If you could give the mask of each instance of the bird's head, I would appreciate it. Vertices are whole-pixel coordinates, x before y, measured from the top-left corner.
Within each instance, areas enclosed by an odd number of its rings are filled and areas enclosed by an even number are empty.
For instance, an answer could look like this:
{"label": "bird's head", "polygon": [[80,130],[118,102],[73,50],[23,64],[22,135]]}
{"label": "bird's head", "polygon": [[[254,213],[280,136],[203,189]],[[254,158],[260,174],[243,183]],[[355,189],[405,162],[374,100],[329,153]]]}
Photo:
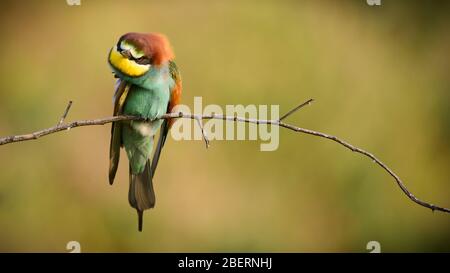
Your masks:
{"label": "bird's head", "polygon": [[140,77],[149,71],[152,66],[159,66],[174,58],[173,52],[167,38],[163,34],[151,33],[147,34],[139,33],[127,33],[121,37],[115,46],[110,51],[108,59],[110,64],[115,72],[119,72],[128,77]]}

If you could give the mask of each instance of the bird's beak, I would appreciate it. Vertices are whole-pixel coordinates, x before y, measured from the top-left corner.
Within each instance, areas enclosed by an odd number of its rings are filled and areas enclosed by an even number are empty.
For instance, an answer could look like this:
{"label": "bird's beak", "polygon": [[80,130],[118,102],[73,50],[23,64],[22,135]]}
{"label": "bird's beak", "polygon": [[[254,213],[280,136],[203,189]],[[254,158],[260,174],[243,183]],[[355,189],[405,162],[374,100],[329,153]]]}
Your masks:
{"label": "bird's beak", "polygon": [[122,56],[128,59],[130,59],[131,55],[130,51],[128,50],[122,50],[120,53]]}

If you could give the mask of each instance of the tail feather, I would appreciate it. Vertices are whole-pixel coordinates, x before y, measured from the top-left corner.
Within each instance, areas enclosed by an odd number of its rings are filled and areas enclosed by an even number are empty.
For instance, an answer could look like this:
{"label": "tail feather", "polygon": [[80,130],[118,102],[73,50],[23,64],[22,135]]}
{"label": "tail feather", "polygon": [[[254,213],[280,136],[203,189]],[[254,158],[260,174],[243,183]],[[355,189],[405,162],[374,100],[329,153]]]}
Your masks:
{"label": "tail feather", "polygon": [[138,216],[138,225],[139,231],[142,231],[143,213],[144,210],[152,208],[155,206],[155,195],[153,187],[151,169],[150,164],[150,160],[148,160],[145,165],[144,171],[139,174],[133,174],[130,165],[130,175],[129,202],[131,206],[137,210]]}
{"label": "tail feather", "polygon": [[139,210],[137,210],[138,218],[138,231],[142,232],[143,222],[143,211]]}

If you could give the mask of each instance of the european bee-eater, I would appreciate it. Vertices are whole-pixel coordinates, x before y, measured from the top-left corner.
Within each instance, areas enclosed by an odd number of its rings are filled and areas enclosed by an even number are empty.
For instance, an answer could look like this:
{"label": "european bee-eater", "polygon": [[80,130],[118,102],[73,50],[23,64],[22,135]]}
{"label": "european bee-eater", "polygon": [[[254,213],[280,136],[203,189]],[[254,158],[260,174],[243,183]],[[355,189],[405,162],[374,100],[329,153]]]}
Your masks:
{"label": "european bee-eater", "polygon": [[[179,103],[181,94],[181,78],[174,60],[174,55],[168,40],[164,35],[155,33],[144,34],[140,33],[127,33],[121,37],[115,46],[110,50],[108,60],[115,76],[118,80],[113,98],[114,104],[114,115],[131,115],[143,117],[148,121],[128,121],[116,122],[112,124],[110,150],[109,183],[113,184],[119,162],[120,148],[124,146],[129,162],[129,192],[128,197],[130,205],[138,211],[138,229],[142,232],[143,211],[155,207],[155,195],[152,181],[164,143],[173,120],[159,119],[162,115],[169,112]],[[160,136],[151,161],[150,159],[154,145],[154,138],[161,127]]]}

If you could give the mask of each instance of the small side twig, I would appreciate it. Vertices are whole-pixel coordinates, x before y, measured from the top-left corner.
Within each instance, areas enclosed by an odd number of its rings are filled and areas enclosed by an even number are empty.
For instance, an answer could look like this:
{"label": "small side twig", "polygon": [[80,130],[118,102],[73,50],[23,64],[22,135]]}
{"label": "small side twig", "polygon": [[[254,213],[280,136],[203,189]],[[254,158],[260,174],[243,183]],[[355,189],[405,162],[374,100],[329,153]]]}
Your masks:
{"label": "small side twig", "polygon": [[314,100],[315,99],[310,99],[305,102],[299,105],[288,112],[280,118],[279,119],[280,122],[294,113],[305,106],[310,105]]}
{"label": "small side twig", "polygon": [[209,148],[210,142],[207,136],[205,131],[204,130],[203,121],[202,123],[202,118],[200,117],[195,117],[194,119],[196,120],[200,128],[202,135],[203,138],[205,142],[206,148],[207,149]]}
{"label": "small side twig", "polygon": [[70,100],[61,118],[60,119],[59,123],[56,125],[59,126],[62,124],[63,124],[63,123],[69,112],[73,102],[71,101]]}

